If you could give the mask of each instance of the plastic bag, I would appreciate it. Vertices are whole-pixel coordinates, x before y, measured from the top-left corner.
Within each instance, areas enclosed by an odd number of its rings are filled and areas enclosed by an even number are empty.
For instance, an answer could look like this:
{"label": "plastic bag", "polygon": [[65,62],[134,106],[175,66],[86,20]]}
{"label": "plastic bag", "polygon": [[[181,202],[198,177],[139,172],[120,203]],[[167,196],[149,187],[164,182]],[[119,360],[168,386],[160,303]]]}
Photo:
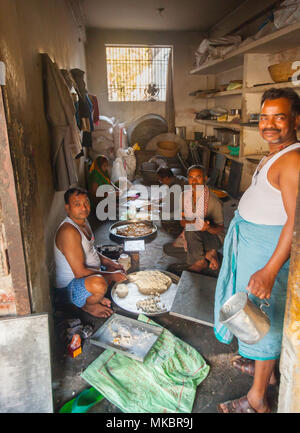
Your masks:
{"label": "plastic bag", "polygon": [[281,4],[279,9],[278,10],[274,12],[274,24],[277,29],[279,29],[300,20],[300,0],[286,0]]}
{"label": "plastic bag", "polygon": [[134,151],[132,147],[127,148],[129,149],[118,149],[116,157],[122,158],[127,175],[129,180],[131,181],[134,179],[136,167],[136,159]]}
{"label": "plastic bag", "polygon": [[122,160],[121,158],[116,158],[113,164],[111,172],[111,181],[114,183],[118,182],[121,177],[127,177],[127,173]]}
{"label": "plastic bag", "polygon": [[241,42],[241,36],[237,35],[230,35],[228,36],[222,37],[214,39],[204,39],[201,43],[198,48],[195,52],[195,67],[198,67],[204,63],[209,57],[213,58],[217,58],[223,56],[233,49],[237,47]]}
{"label": "plastic bag", "polygon": [[[193,406],[197,387],[208,375],[210,368],[200,354],[192,347],[172,334],[165,328],[143,362],[138,361],[121,354],[116,353],[110,350],[105,350],[80,376],[111,402],[120,408],[121,412],[132,413],[191,413]],[[138,320],[159,326],[147,317],[141,314]]]}

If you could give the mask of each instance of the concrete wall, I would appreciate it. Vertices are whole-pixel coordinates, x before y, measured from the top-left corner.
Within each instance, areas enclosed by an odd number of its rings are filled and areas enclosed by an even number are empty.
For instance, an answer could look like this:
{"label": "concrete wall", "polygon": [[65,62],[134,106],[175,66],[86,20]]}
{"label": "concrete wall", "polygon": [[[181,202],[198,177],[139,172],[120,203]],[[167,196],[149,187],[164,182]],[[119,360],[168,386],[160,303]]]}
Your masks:
{"label": "concrete wall", "polygon": [[4,89],[7,113],[8,129],[12,160],[14,170],[25,253],[28,282],[32,304],[32,312],[49,311],[49,278],[47,264],[51,256],[52,244],[49,234],[53,232],[62,212],[62,195],[54,192],[50,158],[50,141],[48,125],[45,117],[41,60],[38,53],[46,53],[62,68],[68,69],[76,67],[85,69],[84,45],[67,2],[60,0],[0,0],[0,60],[5,62],[7,70],[7,83]]}
{"label": "concrete wall", "polygon": [[193,138],[193,131],[199,130],[199,126],[193,122],[195,112],[203,108],[203,102],[189,96],[189,93],[200,88],[206,88],[206,77],[188,75],[189,71],[193,69],[194,51],[197,49],[203,38],[202,34],[198,32],[168,32],[128,31],[108,30],[93,28],[87,28],[87,35],[86,53],[87,67],[87,78],[88,88],[90,92],[96,94],[99,100],[100,110],[101,114],[111,117],[113,116],[122,121],[130,121],[140,115],[148,113],[153,113],[165,116],[165,103],[161,102],[109,102],[107,94],[107,81],[105,51],[105,44],[143,44],[172,45],[174,49],[174,95],[176,115],[176,126],[187,126],[187,138]]}

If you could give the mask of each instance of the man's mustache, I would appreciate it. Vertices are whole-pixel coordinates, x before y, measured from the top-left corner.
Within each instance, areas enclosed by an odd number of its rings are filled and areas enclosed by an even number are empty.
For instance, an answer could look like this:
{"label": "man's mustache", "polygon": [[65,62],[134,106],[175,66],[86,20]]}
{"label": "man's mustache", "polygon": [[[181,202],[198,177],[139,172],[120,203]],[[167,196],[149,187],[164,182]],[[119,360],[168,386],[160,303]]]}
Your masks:
{"label": "man's mustache", "polygon": [[270,128],[265,128],[261,131],[266,132],[281,132],[281,131],[280,129]]}

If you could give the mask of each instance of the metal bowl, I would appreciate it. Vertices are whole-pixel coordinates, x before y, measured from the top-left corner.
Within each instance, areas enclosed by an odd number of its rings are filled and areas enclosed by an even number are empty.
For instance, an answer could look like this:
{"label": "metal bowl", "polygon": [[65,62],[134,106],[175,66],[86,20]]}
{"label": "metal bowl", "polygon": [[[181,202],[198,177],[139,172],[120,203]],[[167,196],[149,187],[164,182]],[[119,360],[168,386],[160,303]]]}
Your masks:
{"label": "metal bowl", "polygon": [[[115,223],[109,228],[110,235],[120,240],[135,240],[148,239],[155,235],[157,232],[157,227],[152,221],[135,219],[133,220],[126,220]],[[136,223],[143,223],[148,226],[152,228],[152,233],[142,236],[132,236],[134,237],[120,235],[116,233],[117,229],[121,227],[127,225],[134,224]]]}

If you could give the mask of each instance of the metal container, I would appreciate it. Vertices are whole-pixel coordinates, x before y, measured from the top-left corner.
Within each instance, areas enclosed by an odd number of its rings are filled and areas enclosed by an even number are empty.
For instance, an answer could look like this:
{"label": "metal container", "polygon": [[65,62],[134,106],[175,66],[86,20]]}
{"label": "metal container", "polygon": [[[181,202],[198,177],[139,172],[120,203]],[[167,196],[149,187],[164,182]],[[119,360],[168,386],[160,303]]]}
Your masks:
{"label": "metal container", "polygon": [[121,354],[139,361],[143,363],[145,358],[159,337],[163,330],[163,328],[136,320],[119,314],[114,313],[92,336],[90,342],[95,345]]}
{"label": "metal container", "polygon": [[175,132],[177,136],[178,134],[181,138],[185,139],[186,137],[186,128],[185,126],[181,126],[179,127],[175,127]]}
{"label": "metal container", "polygon": [[262,307],[264,306],[268,307],[269,305],[266,301],[259,308],[248,298],[248,294],[244,292],[239,292],[231,297],[222,307],[219,314],[219,321],[225,326],[239,339],[247,344],[255,344],[267,334],[270,328],[270,320],[267,315],[263,312]]}
{"label": "metal container", "polygon": [[[124,241],[125,240],[131,240],[148,239],[153,237],[155,236],[157,232],[157,228],[155,224],[151,221],[145,220],[136,219],[134,220],[126,220],[115,223],[110,227],[109,231],[111,236],[116,238],[116,239]],[[149,226],[152,230],[152,232],[146,235],[133,237],[120,235],[116,233],[117,229],[121,227],[127,225],[134,224],[136,223],[144,223],[144,224]]]}
{"label": "metal container", "polygon": [[238,131],[230,131],[229,136],[229,138],[228,145],[232,147],[239,147],[240,143],[240,132]]}

